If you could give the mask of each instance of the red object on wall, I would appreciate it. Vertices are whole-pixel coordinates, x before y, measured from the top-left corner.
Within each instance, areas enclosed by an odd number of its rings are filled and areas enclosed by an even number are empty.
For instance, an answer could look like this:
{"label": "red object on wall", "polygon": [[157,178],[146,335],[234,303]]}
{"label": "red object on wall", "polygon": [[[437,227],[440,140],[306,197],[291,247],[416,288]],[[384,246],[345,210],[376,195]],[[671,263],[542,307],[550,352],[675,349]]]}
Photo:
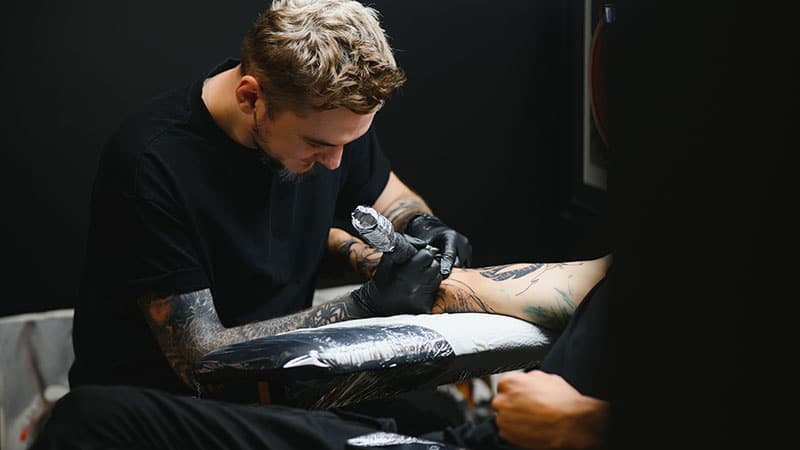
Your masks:
{"label": "red object on wall", "polygon": [[602,62],[601,53],[602,42],[606,22],[604,12],[604,8],[601,8],[599,13],[600,17],[594,30],[590,49],[589,68],[589,81],[591,112],[595,126],[605,148],[608,149],[609,145],[607,133],[606,100],[604,89],[604,82],[602,74]]}

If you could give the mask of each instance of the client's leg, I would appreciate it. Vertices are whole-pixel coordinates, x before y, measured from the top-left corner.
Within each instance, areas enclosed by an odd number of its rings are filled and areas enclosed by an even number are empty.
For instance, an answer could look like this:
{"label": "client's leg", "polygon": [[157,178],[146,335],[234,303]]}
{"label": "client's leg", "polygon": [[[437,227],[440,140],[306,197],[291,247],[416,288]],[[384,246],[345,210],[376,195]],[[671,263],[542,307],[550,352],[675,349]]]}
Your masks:
{"label": "client's leg", "polygon": [[[468,312],[483,312],[513,316],[553,330],[562,330],[577,306],[596,283],[605,275],[611,260],[611,255],[591,260],[556,263],[527,263],[463,269],[455,268],[442,283],[432,313]],[[346,257],[353,268],[365,279],[371,278],[382,254],[361,240],[340,229],[332,228],[329,237],[328,246]]]}
{"label": "client's leg", "polygon": [[563,329],[576,307],[596,283],[605,275],[611,257],[604,257],[592,260],[557,263],[535,263],[513,264],[472,269],[454,269],[450,276],[442,282],[433,309],[433,313],[452,312],[485,312],[516,317],[553,330]]}
{"label": "client's leg", "polygon": [[376,431],[396,431],[391,420],[375,419],[353,414],[337,413],[319,410],[313,411],[274,405],[269,406],[236,404],[174,395],[146,388],[119,386],[101,387],[78,387],[62,398],[56,405],[45,427],[31,448],[33,450],[56,449],[198,449],[287,449],[291,448],[336,449],[344,450],[346,439]]}

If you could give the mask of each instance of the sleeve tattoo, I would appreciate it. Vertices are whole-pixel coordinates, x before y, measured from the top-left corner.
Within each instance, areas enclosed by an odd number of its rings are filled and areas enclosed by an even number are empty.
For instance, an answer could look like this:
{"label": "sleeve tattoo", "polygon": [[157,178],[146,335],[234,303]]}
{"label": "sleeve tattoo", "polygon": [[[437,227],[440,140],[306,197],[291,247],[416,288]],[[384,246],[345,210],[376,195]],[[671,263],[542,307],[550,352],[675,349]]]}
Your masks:
{"label": "sleeve tattoo", "polygon": [[164,354],[173,369],[186,385],[198,391],[201,390],[192,373],[193,363],[206,354],[220,347],[292,330],[302,328],[308,328],[365,316],[364,312],[356,306],[349,294],[295,314],[235,327],[226,328],[220,321],[213,304],[213,299],[209,289],[164,297],[144,297],[137,301]]}
{"label": "sleeve tattoo", "polygon": [[340,243],[337,248],[338,253],[347,260],[356,272],[365,280],[371,279],[382,257],[382,252],[369,246],[360,240],[351,237]]}

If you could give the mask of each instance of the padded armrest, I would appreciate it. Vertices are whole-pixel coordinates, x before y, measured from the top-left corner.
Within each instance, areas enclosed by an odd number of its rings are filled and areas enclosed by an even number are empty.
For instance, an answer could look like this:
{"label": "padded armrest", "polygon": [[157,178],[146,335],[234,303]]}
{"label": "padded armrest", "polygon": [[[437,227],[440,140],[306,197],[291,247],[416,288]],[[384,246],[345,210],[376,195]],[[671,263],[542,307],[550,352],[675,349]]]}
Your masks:
{"label": "padded armrest", "polygon": [[271,402],[307,408],[329,408],[398,394],[403,392],[442,385],[476,377],[512,370],[531,368],[540,362],[555,336],[540,327],[512,317],[480,313],[456,313],[458,314],[406,315],[352,320],[311,329],[302,329],[224,347],[206,355],[194,365],[196,378],[201,384],[220,384],[266,382]]}

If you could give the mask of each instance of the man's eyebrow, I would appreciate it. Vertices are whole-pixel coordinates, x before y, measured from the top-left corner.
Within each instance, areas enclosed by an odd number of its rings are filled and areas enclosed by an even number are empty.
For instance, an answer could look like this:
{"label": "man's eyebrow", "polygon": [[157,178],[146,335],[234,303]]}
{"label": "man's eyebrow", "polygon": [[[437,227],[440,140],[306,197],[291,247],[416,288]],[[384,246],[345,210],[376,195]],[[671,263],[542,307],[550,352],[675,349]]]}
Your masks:
{"label": "man's eyebrow", "polygon": [[322,146],[336,147],[337,145],[321,140],[309,137],[304,137],[303,139],[311,143]]}

